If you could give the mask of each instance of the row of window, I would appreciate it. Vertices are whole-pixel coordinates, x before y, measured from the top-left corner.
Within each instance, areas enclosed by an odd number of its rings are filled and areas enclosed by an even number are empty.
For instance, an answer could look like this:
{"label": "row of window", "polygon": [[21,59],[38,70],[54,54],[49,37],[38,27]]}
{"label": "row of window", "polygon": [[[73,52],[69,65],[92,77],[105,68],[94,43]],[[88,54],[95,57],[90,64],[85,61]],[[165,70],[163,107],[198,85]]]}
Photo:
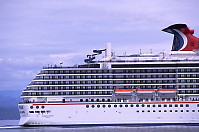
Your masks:
{"label": "row of window", "polygon": [[[185,105],[181,104],[174,104],[173,105],[171,104],[166,105],[168,104],[151,104],[153,105],[147,104],[148,105],[144,104],[138,104],[134,105],[136,104],[129,104],[131,105],[127,104],[123,105],[125,104],[114,104],[113,107],[117,108],[118,107],[189,107],[189,104],[183,104]],[[86,105],[86,108],[90,108],[89,107],[93,108],[97,107],[98,108],[103,107],[103,108],[107,107],[111,108],[112,106],[113,105],[108,104],[110,105],[104,105],[106,104],[101,105],[99,104],[97,105]],[[199,103],[197,106],[199,107]]]}
{"label": "row of window", "polygon": [[[185,112],[185,110],[167,110],[169,111],[165,110],[158,110],[157,112]],[[155,110],[150,110],[144,111],[146,110],[139,110],[141,111],[137,110],[136,112],[139,113],[140,112],[144,113],[142,112],[155,112],[157,111]],[[192,112],[196,112],[196,110],[192,110]],[[188,110],[186,110],[186,112],[191,112]],[[199,113],[199,110],[198,111]]]}
{"label": "row of window", "polygon": [[[30,106],[30,109],[33,109],[34,107],[34,106]],[[39,109],[39,106],[37,106],[34,108]],[[44,107],[46,106],[41,106],[42,109],[46,108]]]}
{"label": "row of window", "polygon": [[[78,84],[76,85],[83,84],[169,84],[167,83],[171,84],[175,84],[176,83],[176,79],[172,80],[114,80],[116,81],[112,80],[101,80],[97,81],[93,80],[95,81],[90,80],[86,81],[34,81],[29,84],[31,85],[69,85]],[[199,79],[181,79],[183,80],[178,80],[178,83],[199,83]]]}
{"label": "row of window", "polygon": [[[94,81],[88,80],[90,81],[35,81],[31,82],[30,86],[31,85],[69,85],[78,84],[76,85],[83,84],[168,84],[168,83],[172,84],[176,83],[176,80],[115,80],[117,81],[107,80]],[[190,83],[195,83],[199,82],[199,80],[196,81],[190,80]],[[188,80],[184,80],[179,82],[182,82],[180,83],[188,82]]]}
{"label": "row of window", "polygon": [[45,87],[27,87],[27,90],[94,90],[109,89],[113,89],[113,87],[111,86],[52,86],[48,87],[44,86]]}
{"label": "row of window", "polygon": [[29,113],[39,113],[37,114],[41,113],[43,113],[41,114],[47,113],[47,114],[51,112],[52,111],[49,110],[45,111],[29,111]]}
{"label": "row of window", "polygon": [[85,75],[87,76],[83,75],[76,75],[56,76],[58,75],[52,76],[38,76],[34,79],[50,80],[49,79],[57,80],[55,79],[143,79],[164,78],[195,78],[199,77],[199,74],[178,74],[180,75],[174,74],[162,74],[150,75],[146,74],[148,75]]}
{"label": "row of window", "polygon": [[[183,72],[181,73],[188,72],[199,72],[199,69],[198,68],[194,68],[192,69],[136,69],[120,70],[101,70],[103,69],[95,70],[42,70],[40,74],[94,74],[101,73],[99,74],[104,73],[170,73]],[[158,66],[160,66],[159,64]]]}
{"label": "row of window", "polygon": [[77,92],[24,92],[23,91],[22,96],[47,96],[62,95],[112,95],[112,91],[81,91]]}

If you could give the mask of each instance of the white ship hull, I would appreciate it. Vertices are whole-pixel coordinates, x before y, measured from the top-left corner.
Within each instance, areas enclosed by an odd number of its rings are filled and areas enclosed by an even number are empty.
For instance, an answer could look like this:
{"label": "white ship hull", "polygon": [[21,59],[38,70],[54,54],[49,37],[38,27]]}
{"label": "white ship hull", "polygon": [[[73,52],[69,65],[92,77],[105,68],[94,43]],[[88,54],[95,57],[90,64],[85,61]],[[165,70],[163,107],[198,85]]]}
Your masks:
{"label": "white ship hull", "polygon": [[[143,103],[145,102],[139,103],[135,102],[135,103],[117,103],[113,102],[113,103],[109,102],[109,103],[74,103],[52,104],[19,104],[19,106],[23,106],[24,113],[20,112],[21,119],[19,125],[127,125],[144,124],[148,125],[153,124],[199,124],[199,107],[197,107],[197,102],[183,102],[179,103],[173,102],[159,102]],[[97,104],[100,104],[100,108],[97,108]],[[33,109],[29,109],[31,105],[33,105]],[[190,107],[185,107],[187,103]],[[29,113],[29,111],[34,111],[34,113]],[[35,113],[35,111],[40,111],[40,113]],[[134,104],[133,108],[129,105]],[[155,108],[151,105],[156,104]],[[162,106],[166,103],[167,107]],[[103,104],[105,104],[105,108],[102,107]],[[117,104],[117,108],[114,107],[115,104]],[[139,107],[136,107],[136,104],[139,104]],[[158,104],[161,104],[161,107],[158,107]],[[169,104],[172,104],[172,107],[169,107]],[[175,104],[178,104],[178,107],[175,107]],[[180,107],[180,104],[183,104],[183,107]],[[109,109],[108,105],[110,104],[111,106]],[[89,108],[85,107],[89,104]],[[94,108],[90,107],[94,104]],[[40,106],[37,110],[36,106]],[[41,111],[45,111],[45,113],[41,113]],[[125,107],[126,104],[128,104],[128,107]],[[46,107],[42,109],[41,106]],[[143,104],[146,106],[142,107],[142,105]],[[147,107],[147,104],[151,106]],[[122,107],[118,107],[121,105],[122,104]]]}

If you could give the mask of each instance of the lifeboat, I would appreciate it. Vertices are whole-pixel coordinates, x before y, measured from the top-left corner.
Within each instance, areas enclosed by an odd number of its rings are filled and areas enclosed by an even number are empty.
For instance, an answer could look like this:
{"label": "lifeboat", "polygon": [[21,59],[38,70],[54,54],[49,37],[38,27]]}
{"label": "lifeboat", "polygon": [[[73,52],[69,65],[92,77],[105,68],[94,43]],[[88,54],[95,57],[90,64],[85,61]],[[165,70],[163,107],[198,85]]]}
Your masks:
{"label": "lifeboat", "polygon": [[118,95],[132,95],[133,91],[132,89],[115,89],[115,94]]}
{"label": "lifeboat", "polygon": [[137,93],[142,94],[151,94],[155,93],[155,90],[153,89],[137,89]]}
{"label": "lifeboat", "polygon": [[158,91],[158,93],[176,93],[178,91],[175,89],[163,89],[161,87]]}

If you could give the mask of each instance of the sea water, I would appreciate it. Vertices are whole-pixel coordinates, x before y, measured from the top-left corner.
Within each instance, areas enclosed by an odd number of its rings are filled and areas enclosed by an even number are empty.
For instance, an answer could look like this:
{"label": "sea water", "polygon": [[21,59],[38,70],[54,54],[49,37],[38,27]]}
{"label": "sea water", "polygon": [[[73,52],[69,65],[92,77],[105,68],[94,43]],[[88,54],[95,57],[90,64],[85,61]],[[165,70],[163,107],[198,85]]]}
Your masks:
{"label": "sea water", "polygon": [[45,126],[39,127],[27,127],[19,126],[18,123],[20,121],[16,120],[0,120],[0,132],[49,132],[53,131],[62,132],[199,132],[199,126],[192,126],[178,125],[174,125],[156,126],[146,126],[148,125],[140,126],[86,126],[73,127],[61,126],[54,126],[43,127]]}

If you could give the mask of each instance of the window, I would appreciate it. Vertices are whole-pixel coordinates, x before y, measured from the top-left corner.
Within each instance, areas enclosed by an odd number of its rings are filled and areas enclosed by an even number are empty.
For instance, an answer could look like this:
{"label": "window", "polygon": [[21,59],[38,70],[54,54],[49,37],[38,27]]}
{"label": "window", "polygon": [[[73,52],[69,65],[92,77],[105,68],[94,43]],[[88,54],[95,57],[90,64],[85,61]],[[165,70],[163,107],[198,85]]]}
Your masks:
{"label": "window", "polygon": [[178,112],[178,110],[175,110],[175,112]]}
{"label": "window", "polygon": [[169,107],[172,107],[172,104],[169,104]]}
{"label": "window", "polygon": [[192,110],[192,112],[195,112],[195,110]]}
{"label": "window", "polygon": [[35,111],[35,113],[40,113],[40,111]]}
{"label": "window", "polygon": [[189,107],[189,104],[186,104],[186,107]]}
{"label": "window", "polygon": [[29,113],[34,113],[34,111],[29,111]]}
{"label": "window", "polygon": [[150,107],[150,105],[147,105],[147,107]]}
{"label": "window", "polygon": [[161,112],[161,110],[158,111]]}
{"label": "window", "polygon": [[30,106],[30,109],[33,109],[33,106]]}
{"label": "window", "polygon": [[144,112],[144,110],[141,111]]}
{"label": "window", "polygon": [[45,111],[41,111],[42,114],[46,112]]}
{"label": "window", "polygon": [[167,107],[166,103],[165,105],[164,103],[164,107]]}
{"label": "window", "polygon": [[175,104],[175,107],[178,107],[178,104]]}
{"label": "window", "polygon": [[125,107],[128,107],[128,104],[126,104]]}
{"label": "window", "polygon": [[167,112],[167,110],[164,110],[164,112]]}
{"label": "window", "polygon": [[114,107],[116,108],[117,106],[115,103]]}
{"label": "window", "polygon": [[139,113],[139,110],[135,111],[138,113]]}
{"label": "window", "polygon": [[37,110],[39,107],[40,106],[36,106]]}
{"label": "window", "polygon": [[86,108],[89,108],[89,105],[86,105]]}
{"label": "window", "polygon": [[150,110],[147,110],[147,112],[150,112]]}
{"label": "window", "polygon": [[42,109],[46,108],[44,107],[46,106],[41,106]]}
{"label": "window", "polygon": [[161,107],[161,104],[158,104],[158,107]]}
{"label": "window", "polygon": [[110,108],[111,106],[109,103],[108,107]]}
{"label": "window", "polygon": [[152,111],[155,112],[155,110]]}
{"label": "window", "polygon": [[183,112],[183,110],[180,111]]}
{"label": "window", "polygon": [[172,112],[172,110],[169,111]]}
{"label": "window", "polygon": [[80,99],[80,102],[83,102],[83,99]]}
{"label": "window", "polygon": [[96,106],[94,105],[90,106],[93,108]]}
{"label": "window", "polygon": [[153,107],[155,107],[155,104],[153,104]]}
{"label": "window", "polygon": [[107,105],[102,105],[103,108],[107,107],[105,106]]}
{"label": "window", "polygon": [[183,107],[183,104],[180,104],[180,107]]}
{"label": "window", "polygon": [[119,106],[122,107],[124,105],[120,104]]}
{"label": "window", "polygon": [[142,108],[143,107],[146,105],[142,104]]}
{"label": "window", "polygon": [[97,108],[100,108],[100,105],[97,105]]}
{"label": "window", "polygon": [[189,112],[189,110],[186,110],[186,112]]}
{"label": "window", "polygon": [[130,107],[133,107],[133,104],[131,104]]}
{"label": "window", "polygon": [[136,107],[139,107],[139,104],[137,104]]}

